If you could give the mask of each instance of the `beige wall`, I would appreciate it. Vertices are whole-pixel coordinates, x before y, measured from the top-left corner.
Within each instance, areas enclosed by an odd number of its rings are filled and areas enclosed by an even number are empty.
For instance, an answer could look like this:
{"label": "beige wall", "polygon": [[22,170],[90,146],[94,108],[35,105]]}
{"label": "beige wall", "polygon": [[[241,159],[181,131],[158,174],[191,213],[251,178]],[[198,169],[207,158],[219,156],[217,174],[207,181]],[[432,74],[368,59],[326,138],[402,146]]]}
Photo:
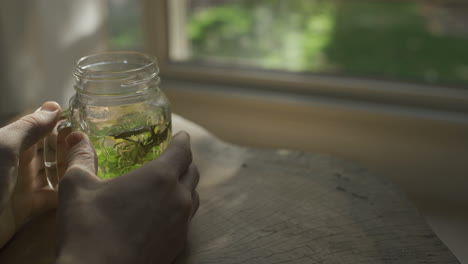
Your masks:
{"label": "beige wall", "polygon": [[206,128],[224,140],[238,144],[263,147],[282,148],[328,153],[356,161],[373,172],[377,176],[386,177],[398,185],[418,204],[444,207],[448,205],[468,209],[468,117],[461,114],[439,113],[427,110],[348,102],[321,98],[290,96],[264,92],[259,93],[198,85],[187,86],[183,83],[165,82],[162,86],[172,102],[174,111]]}
{"label": "beige wall", "polygon": [[286,148],[307,151],[328,153],[357,162],[377,177],[384,177],[395,183],[407,194],[436,233],[462,263],[468,262],[468,254],[466,247],[468,240],[468,114],[445,113],[428,110],[368,103],[359,103],[321,98],[287,95],[264,91],[244,90],[228,87],[201,85],[164,81],[162,87],[171,100],[174,111],[206,128],[220,138],[237,144],[273,148]]}
{"label": "beige wall", "polygon": [[88,54],[106,49],[107,41],[105,33],[107,30],[104,0],[89,0],[73,1],[51,0],[46,1],[32,0],[28,1],[20,0],[2,0],[0,10],[0,104],[0,117],[7,117],[30,108],[37,109],[44,101],[55,100],[66,106],[73,91],[74,76],[73,78],[74,63],[77,59]]}

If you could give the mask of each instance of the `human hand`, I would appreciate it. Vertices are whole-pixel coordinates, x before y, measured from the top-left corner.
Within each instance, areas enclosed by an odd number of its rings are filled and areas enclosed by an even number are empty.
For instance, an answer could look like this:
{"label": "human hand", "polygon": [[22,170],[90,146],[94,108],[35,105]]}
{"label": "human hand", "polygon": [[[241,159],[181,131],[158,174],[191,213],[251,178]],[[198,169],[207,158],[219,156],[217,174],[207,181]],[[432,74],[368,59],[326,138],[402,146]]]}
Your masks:
{"label": "human hand", "polygon": [[96,175],[96,156],[89,140],[84,134],[73,132],[66,139],[67,155],[66,159],[67,167],[59,186],[59,202],[57,214],[57,263],[156,263],[160,264],[171,263],[182,250],[186,240],[189,223],[198,206],[199,200],[195,189],[198,183],[199,175],[196,167],[192,163],[189,136],[183,132],[176,135],[168,147],[159,158],[125,175],[108,180],[100,180]]}
{"label": "human hand", "polygon": [[50,209],[55,208],[57,203],[57,193],[49,188],[45,177],[43,157],[41,150],[43,148],[41,139],[51,132],[57,123],[61,109],[57,103],[51,102],[47,102],[42,105],[41,109],[32,114],[23,117],[15,122],[0,129],[0,248],[2,248],[14,234],[18,230],[31,218]]}

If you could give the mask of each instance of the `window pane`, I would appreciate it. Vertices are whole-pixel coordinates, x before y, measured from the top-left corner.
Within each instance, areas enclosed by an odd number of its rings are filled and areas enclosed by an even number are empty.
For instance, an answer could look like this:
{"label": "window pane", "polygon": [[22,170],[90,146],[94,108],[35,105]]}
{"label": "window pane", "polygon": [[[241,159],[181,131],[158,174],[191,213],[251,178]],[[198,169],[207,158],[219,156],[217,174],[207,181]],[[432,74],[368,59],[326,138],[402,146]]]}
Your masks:
{"label": "window pane", "polygon": [[141,6],[141,1],[129,0],[107,0],[108,11],[109,41],[110,50],[142,51],[144,47],[143,22]]}
{"label": "window pane", "polygon": [[297,72],[307,72],[442,84],[468,84],[468,2],[461,0],[439,1],[435,0],[411,1],[383,0],[379,1],[349,0],[182,0],[169,2],[170,24],[170,56],[173,61],[191,62],[223,65],[231,67],[250,67]]}

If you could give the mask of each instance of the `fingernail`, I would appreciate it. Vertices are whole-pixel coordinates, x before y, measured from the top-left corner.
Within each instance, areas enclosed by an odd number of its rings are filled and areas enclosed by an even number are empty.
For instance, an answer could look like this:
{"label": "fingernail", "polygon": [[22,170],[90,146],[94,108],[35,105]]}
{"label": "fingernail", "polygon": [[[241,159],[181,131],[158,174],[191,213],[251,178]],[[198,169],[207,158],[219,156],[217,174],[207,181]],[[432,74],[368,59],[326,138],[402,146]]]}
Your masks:
{"label": "fingernail", "polygon": [[190,141],[190,136],[187,132],[183,131],[181,131],[177,133],[174,137],[174,138],[178,137],[176,138],[180,137],[184,137],[188,140]]}
{"label": "fingernail", "polygon": [[66,141],[70,148],[77,144],[83,140],[83,134],[79,132],[74,132],[67,136]]}
{"label": "fingernail", "polygon": [[45,103],[41,106],[40,111],[55,112],[60,108],[59,104],[55,102],[50,101]]}

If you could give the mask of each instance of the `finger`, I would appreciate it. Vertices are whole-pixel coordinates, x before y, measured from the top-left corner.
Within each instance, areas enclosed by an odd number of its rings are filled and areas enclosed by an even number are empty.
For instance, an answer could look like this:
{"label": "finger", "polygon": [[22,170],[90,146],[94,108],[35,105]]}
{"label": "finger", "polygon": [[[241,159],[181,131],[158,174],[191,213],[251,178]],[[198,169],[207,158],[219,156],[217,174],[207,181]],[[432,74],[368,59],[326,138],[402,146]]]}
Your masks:
{"label": "finger", "polygon": [[55,141],[56,143],[56,158],[55,158],[57,166],[57,171],[58,179],[60,180],[63,176],[67,167],[66,161],[67,151],[67,146],[66,139],[71,132],[72,134],[72,129],[69,127],[65,128],[63,128],[58,130],[58,134]]}
{"label": "finger", "polygon": [[38,170],[40,165],[37,161],[36,156],[36,146],[34,145],[28,149],[20,154],[17,182],[16,181],[17,188],[24,188],[28,189],[32,186]]}
{"label": "finger", "polygon": [[197,168],[194,164],[190,164],[190,165],[186,173],[182,176],[180,180],[182,184],[183,185],[189,190],[193,193],[195,189],[198,184],[199,180],[199,173]]}
{"label": "finger", "polygon": [[23,117],[0,130],[0,136],[8,147],[17,155],[34,145],[42,138],[51,132],[59,118],[60,112],[61,110],[59,105],[54,102],[45,102],[39,110],[32,114]]}
{"label": "finger", "polygon": [[158,181],[162,177],[153,177],[156,175],[167,175],[166,179],[176,183],[187,170],[191,162],[192,158],[190,147],[189,137],[186,132],[179,132],[172,140],[172,141],[168,147],[161,156],[145,165],[127,174],[130,177],[149,177]]}
{"label": "finger", "polygon": [[[42,141],[42,148],[39,148],[38,153],[40,156],[41,154],[44,159],[44,160],[48,165],[48,169],[53,169],[51,168],[56,161],[56,147],[57,135],[56,128],[54,128]],[[40,143],[39,141],[38,146]]]}
{"label": "finger", "polygon": [[[42,152],[44,148],[44,138],[42,139],[39,141],[38,141],[36,145],[37,145],[37,152]],[[49,135],[52,134],[54,134],[55,130],[55,128],[54,128]]]}
{"label": "finger", "polygon": [[49,186],[48,182],[47,182],[45,169],[40,169],[37,173],[36,178],[34,182],[33,188],[36,189],[40,189]]}
{"label": "finger", "polygon": [[34,213],[40,213],[53,209],[57,207],[58,199],[58,197],[57,192],[47,187],[40,190],[35,193],[35,198],[33,201],[32,208]]}
{"label": "finger", "polygon": [[22,166],[29,164],[33,159],[36,155],[37,149],[36,145],[34,145],[29,148],[22,152],[21,152],[19,161],[19,165]]}
{"label": "finger", "polygon": [[57,146],[57,141],[58,131],[57,127],[63,122],[63,120],[58,122],[57,123],[52,131],[38,143],[38,150],[45,149],[49,152],[51,152],[55,153]]}
{"label": "finger", "polygon": [[185,173],[188,167],[192,161],[192,155],[190,147],[190,136],[185,132],[183,131],[176,134],[172,140],[168,147],[157,160],[159,163],[164,164],[164,168],[171,170],[176,175],[179,177]]}
{"label": "finger", "polygon": [[[46,178],[51,185],[55,188],[58,184],[63,173],[59,175],[58,167],[59,164],[57,160],[59,156],[63,160],[64,158],[57,151],[58,131],[58,127],[63,121],[57,123],[53,130],[44,138],[43,143],[43,153],[42,155],[44,159],[44,163],[46,166]],[[64,153],[62,150],[62,155]],[[64,169],[61,170],[64,171]]]}
{"label": "finger", "polygon": [[[49,185],[46,179],[45,164],[43,149],[40,149],[40,144],[39,142],[37,146],[38,150],[36,155],[33,160],[35,164],[35,171],[33,171],[34,178],[33,179],[33,188],[35,189],[39,189]],[[43,146],[43,141],[42,144]]]}
{"label": "finger", "polygon": [[97,170],[97,159],[96,154],[92,145],[88,137],[84,134],[80,132],[72,132],[65,138],[66,144],[66,152],[65,161],[68,169],[72,167],[78,167],[91,173],[95,174]]}
{"label": "finger", "polygon": [[[58,122],[57,123],[54,129],[48,135],[45,139],[45,144],[41,145],[47,147],[48,150],[53,152],[57,151],[58,147],[58,144],[64,144],[66,136],[72,132],[72,130],[67,120],[65,119]],[[47,146],[44,145],[46,144]]]}
{"label": "finger", "polygon": [[193,217],[196,213],[198,210],[200,202],[200,200],[198,192],[194,191],[193,195],[192,196],[192,208],[191,215],[192,219]]}
{"label": "finger", "polygon": [[[33,162],[35,162],[39,165],[36,167],[40,170],[45,168],[44,161],[44,156],[43,149],[39,149],[41,150],[36,151],[36,154],[34,158],[33,157]],[[39,145],[38,146],[39,148]]]}
{"label": "finger", "polygon": [[99,180],[96,175],[97,163],[96,154],[88,137],[84,134],[80,132],[73,132],[67,136],[66,141],[66,169],[63,177],[61,181],[59,191],[65,183],[67,185],[71,183],[72,185],[81,184],[85,184],[95,182]]}

